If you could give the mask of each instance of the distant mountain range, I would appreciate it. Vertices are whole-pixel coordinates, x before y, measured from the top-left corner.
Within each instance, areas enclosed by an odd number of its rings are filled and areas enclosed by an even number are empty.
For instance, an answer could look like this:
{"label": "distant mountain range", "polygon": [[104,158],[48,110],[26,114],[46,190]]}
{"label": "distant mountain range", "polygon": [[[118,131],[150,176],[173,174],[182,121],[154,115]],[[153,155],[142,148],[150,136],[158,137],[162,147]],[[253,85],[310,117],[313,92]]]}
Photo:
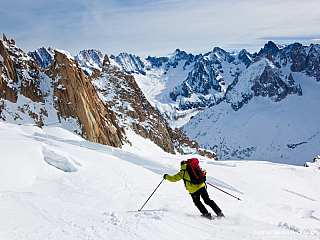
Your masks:
{"label": "distant mountain range", "polygon": [[178,50],[166,57],[149,57],[144,59],[128,54],[122,54],[114,58],[115,63],[125,72],[132,74],[151,103],[155,106],[170,125],[180,127],[192,139],[196,140],[203,148],[212,150],[217,154],[219,159],[255,159],[286,163],[301,164],[319,155],[320,131],[319,121],[320,113],[320,46],[315,44],[306,46],[296,43],[286,46],[280,46],[270,41],[257,53],[251,54],[244,50],[237,52],[229,53],[217,47],[205,54],[194,55]]}
{"label": "distant mountain range", "polygon": [[[304,46],[298,43],[285,46],[280,46],[270,41],[257,53],[252,54],[244,50],[231,53],[217,47],[205,54],[192,55],[178,49],[173,53],[165,57],[153,57],[143,58],[127,53],[122,53],[117,56],[103,56],[99,50],[84,50],[74,57],[64,51],[42,48],[28,53],[39,67],[39,73],[44,72],[50,79],[53,74],[48,69],[54,70],[58,55],[63,54],[73,60],[70,64],[84,73],[84,79],[89,79],[100,102],[114,114],[113,121],[120,126],[115,128],[118,136],[125,136],[128,129],[152,140],[167,151],[174,152],[186,142],[191,146],[193,142],[196,150],[207,149],[207,153],[214,151],[220,159],[251,159],[298,164],[302,164],[319,155],[320,131],[319,121],[320,105],[319,89],[320,85],[320,45]],[[58,83],[57,90],[68,89],[66,84]],[[2,44],[8,49],[8,39]],[[167,132],[169,137],[158,137]],[[165,143],[158,139],[171,139]],[[2,110],[2,117],[6,112]],[[77,100],[73,103],[76,107]]]}

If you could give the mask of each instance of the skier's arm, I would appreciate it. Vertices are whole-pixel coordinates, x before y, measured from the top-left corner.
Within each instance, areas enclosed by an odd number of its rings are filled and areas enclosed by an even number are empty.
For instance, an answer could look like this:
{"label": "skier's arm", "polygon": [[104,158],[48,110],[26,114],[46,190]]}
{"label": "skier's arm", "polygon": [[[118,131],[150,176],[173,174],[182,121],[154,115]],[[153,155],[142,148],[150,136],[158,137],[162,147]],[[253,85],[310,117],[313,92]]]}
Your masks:
{"label": "skier's arm", "polygon": [[167,174],[165,175],[165,179],[171,182],[176,182],[182,179],[183,177],[183,175],[184,171],[181,171],[176,174],[172,176]]}

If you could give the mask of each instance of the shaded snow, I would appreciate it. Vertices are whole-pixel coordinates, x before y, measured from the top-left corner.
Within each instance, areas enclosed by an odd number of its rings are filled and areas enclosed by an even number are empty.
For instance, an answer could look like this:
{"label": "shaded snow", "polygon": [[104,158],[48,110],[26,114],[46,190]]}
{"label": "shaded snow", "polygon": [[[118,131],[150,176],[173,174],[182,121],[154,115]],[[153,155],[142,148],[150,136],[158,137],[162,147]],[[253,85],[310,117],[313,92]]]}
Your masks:
{"label": "shaded snow", "polygon": [[74,166],[68,159],[68,158],[45,147],[43,147],[42,152],[45,163],[46,162],[50,165],[65,172],[73,172],[78,170],[74,167]]}

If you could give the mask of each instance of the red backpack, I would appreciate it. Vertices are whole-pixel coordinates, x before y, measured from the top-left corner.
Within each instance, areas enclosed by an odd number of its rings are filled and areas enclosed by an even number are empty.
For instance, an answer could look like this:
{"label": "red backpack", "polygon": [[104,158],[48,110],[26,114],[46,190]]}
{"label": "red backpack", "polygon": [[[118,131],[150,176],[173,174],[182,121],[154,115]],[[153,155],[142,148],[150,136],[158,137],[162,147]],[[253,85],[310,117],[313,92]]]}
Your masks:
{"label": "red backpack", "polygon": [[192,159],[188,159],[186,163],[187,165],[186,171],[187,170],[190,177],[190,182],[194,184],[200,184],[206,181],[206,176],[202,169],[199,166],[199,160],[196,158],[190,158]]}

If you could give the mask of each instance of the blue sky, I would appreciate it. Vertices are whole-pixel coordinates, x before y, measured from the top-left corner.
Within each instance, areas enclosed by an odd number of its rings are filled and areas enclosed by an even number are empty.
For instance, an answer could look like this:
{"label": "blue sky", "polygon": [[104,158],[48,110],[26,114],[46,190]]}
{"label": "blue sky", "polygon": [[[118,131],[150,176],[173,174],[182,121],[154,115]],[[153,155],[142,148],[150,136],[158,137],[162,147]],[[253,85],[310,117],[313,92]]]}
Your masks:
{"label": "blue sky", "polygon": [[312,43],[320,43],[320,0],[218,0],[205,0],[201,1],[193,0],[122,0],[118,1],[108,0],[54,0],[0,0],[0,33],[5,33],[9,39],[14,39],[19,47],[26,52],[35,50],[40,47],[51,47],[65,50],[74,55],[85,49],[98,49],[104,54],[112,54],[116,55],[123,51],[144,57],[151,56],[166,56],[178,48],[187,52],[195,54],[208,52],[217,46],[229,51],[245,49],[253,53],[263,47],[265,43],[271,40],[278,44],[287,44],[299,42],[305,45]]}

